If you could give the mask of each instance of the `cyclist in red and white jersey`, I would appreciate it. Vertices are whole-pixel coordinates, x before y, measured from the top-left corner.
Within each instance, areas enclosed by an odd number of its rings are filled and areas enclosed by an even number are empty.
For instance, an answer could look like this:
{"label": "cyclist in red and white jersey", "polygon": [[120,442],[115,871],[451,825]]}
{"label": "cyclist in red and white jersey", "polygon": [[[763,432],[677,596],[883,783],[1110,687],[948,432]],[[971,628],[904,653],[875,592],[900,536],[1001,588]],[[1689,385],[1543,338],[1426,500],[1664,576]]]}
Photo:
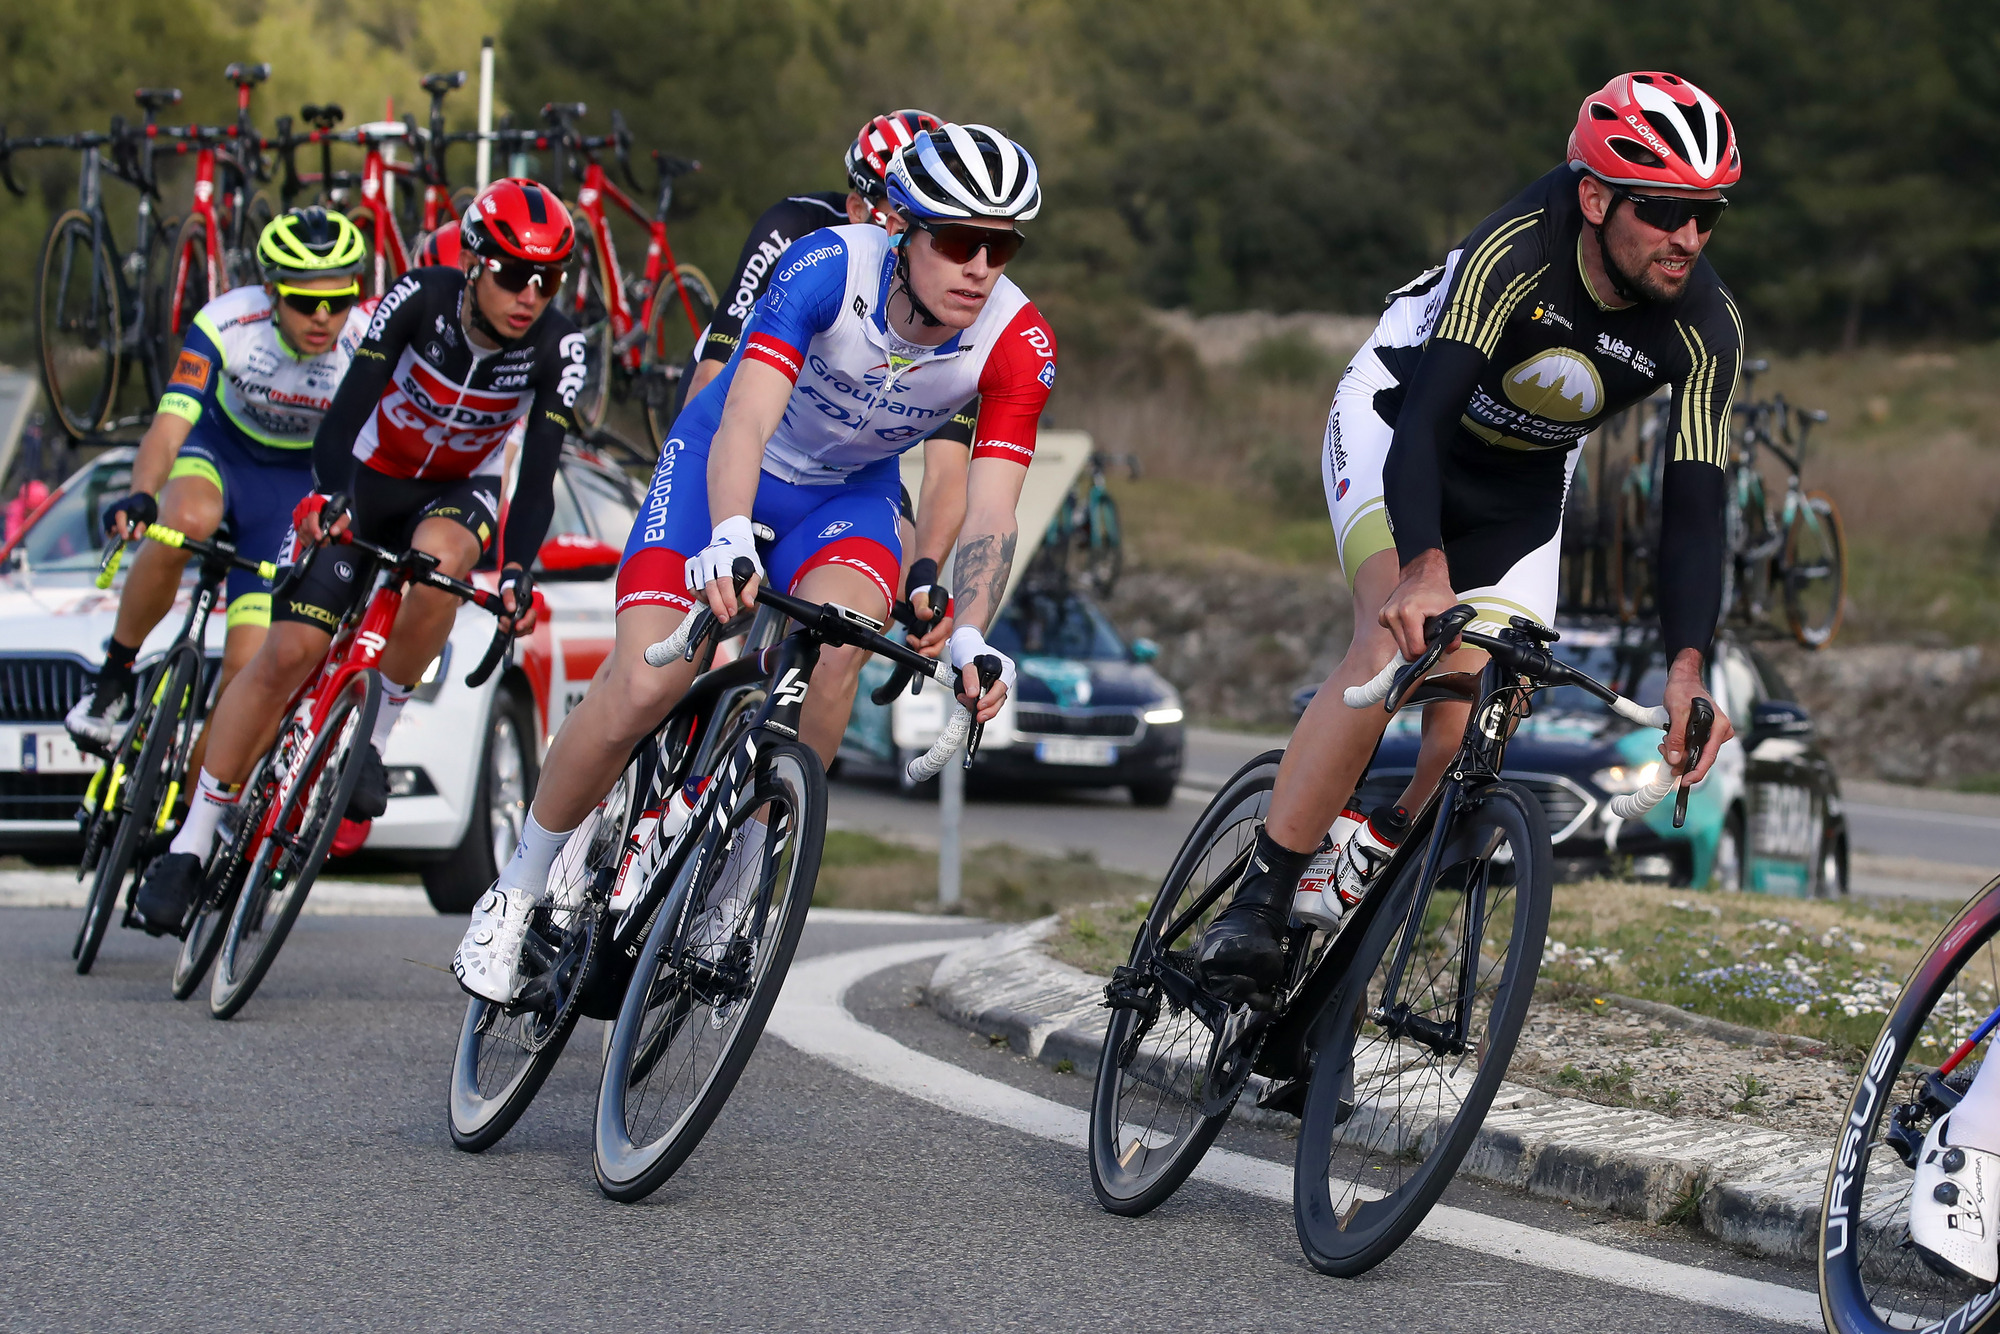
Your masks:
{"label": "cyclist in red and white jersey", "polygon": [[[500,592],[513,615],[501,626],[525,634],[534,622],[530,568],[553,513],[553,482],[575,395],[584,379],[584,339],[552,304],[575,229],[556,195],[533,180],[503,179],[477,197],[461,224],[461,265],[413,269],[385,294],[314,439],[314,490],[294,510],[294,554],[345,531],[388,548],[412,548],[438,556],[442,572],[464,579],[499,534],[503,446],[518,423],[525,426],[518,477],[502,541]],[[199,786],[183,829],[149,874],[141,908],[152,922],[179,921],[196,888],[219,821],[280,726],[286,702],[323,659],[334,627],[368,589],[367,565],[334,547],[321,555],[272,607],[270,632],[258,654],[232,682],[215,709]],[[425,669],[447,640],[459,603],[447,595],[420,586],[409,590],[380,660],[384,698],[346,817],[365,824],[387,809],[380,750]],[[323,533],[321,513],[335,496],[345,497],[348,514]]]}

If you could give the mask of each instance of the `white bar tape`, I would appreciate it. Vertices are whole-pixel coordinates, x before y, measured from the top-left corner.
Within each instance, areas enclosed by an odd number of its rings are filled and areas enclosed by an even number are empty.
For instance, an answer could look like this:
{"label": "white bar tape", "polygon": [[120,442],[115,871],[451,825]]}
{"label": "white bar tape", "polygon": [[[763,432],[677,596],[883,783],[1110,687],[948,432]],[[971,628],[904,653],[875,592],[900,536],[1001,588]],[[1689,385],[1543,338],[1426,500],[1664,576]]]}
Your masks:
{"label": "white bar tape", "polygon": [[943,731],[929,751],[909,761],[906,772],[911,782],[924,782],[936,776],[952,758],[964,741],[972,725],[972,713],[962,706],[957,706]]}
{"label": "white bar tape", "polygon": [[704,607],[697,607],[695,611],[686,616],[669,637],[650,646],[645,651],[644,656],[647,663],[656,668],[662,668],[684,657],[694,634],[704,628],[711,613]]}
{"label": "white bar tape", "polygon": [[1640,725],[1662,729],[1667,728],[1670,720],[1668,712],[1663,706],[1647,708],[1621,696],[1612,705],[1613,711],[1625,718]]}
{"label": "white bar tape", "polygon": [[1395,655],[1370,682],[1362,686],[1345,688],[1342,697],[1347,707],[1361,709],[1380,703],[1387,698],[1396,674],[1408,662],[1399,655]]}
{"label": "white bar tape", "polygon": [[1629,820],[1645,814],[1665,799],[1678,783],[1679,775],[1672,773],[1663,763],[1661,775],[1636,792],[1614,798],[1609,805],[1610,812],[1622,820]]}

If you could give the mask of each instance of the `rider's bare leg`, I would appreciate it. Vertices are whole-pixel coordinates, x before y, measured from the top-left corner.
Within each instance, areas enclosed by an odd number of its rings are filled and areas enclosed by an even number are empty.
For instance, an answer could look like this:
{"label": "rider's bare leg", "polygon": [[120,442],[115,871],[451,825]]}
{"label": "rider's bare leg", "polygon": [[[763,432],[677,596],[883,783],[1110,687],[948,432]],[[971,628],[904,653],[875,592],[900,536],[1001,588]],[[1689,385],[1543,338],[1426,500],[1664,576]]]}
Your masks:
{"label": "rider's bare leg", "polygon": [[255,763],[276,738],[292,696],[323,659],[331,638],[325,631],[296,621],[274,622],[254,655],[219,697],[207,731],[204,770],[221,783],[235,785],[244,782]]}
{"label": "rider's bare leg", "polygon": [[[189,555],[185,551],[145,541],[133,556],[121,595],[113,636],[120,643],[137,648],[172,608]],[[223,518],[223,495],[211,482],[199,476],[184,476],[170,480],[159,495],[160,524],[204,541],[215,533]]]}
{"label": "rider's bare leg", "polygon": [[[801,717],[802,740],[818,754],[825,765],[831,766],[850,714],[862,666],[869,655],[860,648],[823,646]],[[794,594],[806,601],[836,603],[880,621],[887,619],[888,607],[878,586],[864,574],[850,567],[829,564],[813,568],[799,582]]]}
{"label": "rider's bare leg", "polygon": [[[461,604],[458,598],[442,590],[416,585],[407,589],[379,665],[385,681],[404,686],[414,685],[447,640]],[[478,539],[460,523],[448,518],[429,518],[418,525],[411,542],[412,549],[438,556],[440,572],[463,581],[482,554]]]}
{"label": "rider's bare leg", "polygon": [[[246,623],[229,628],[226,635],[217,693],[218,702],[223,698],[233,680],[256,655],[268,633],[267,625]],[[186,775],[188,790],[192,791],[194,782],[205,762],[208,740],[208,727],[205,723],[192,751]]]}

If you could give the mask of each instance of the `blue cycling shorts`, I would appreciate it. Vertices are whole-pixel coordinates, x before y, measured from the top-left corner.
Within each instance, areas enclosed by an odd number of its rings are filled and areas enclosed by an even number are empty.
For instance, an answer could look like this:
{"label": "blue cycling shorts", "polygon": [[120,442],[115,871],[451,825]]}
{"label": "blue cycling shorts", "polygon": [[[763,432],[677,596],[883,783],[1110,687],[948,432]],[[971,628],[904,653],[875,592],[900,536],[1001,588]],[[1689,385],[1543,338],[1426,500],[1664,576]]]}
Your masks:
{"label": "blue cycling shorts", "polygon": [[[901,485],[896,458],[888,457],[866,466],[837,485],[802,486],[762,473],[750,518],[771,528],[777,536],[764,555],[769,585],[790,592],[811,569],[836,563],[860,571],[878,587],[886,607],[895,601],[902,557],[899,525]],[[707,451],[676,437],[666,440],[652,482],[628,540],[617,581],[616,611],[636,605],[664,605],[685,613],[695,605],[685,586],[685,560],[707,546],[713,533],[707,494]]]}
{"label": "blue cycling shorts", "polygon": [[[233,543],[241,555],[254,560],[278,561],[298,501],[312,489],[311,449],[295,450],[296,460],[270,458],[279,451],[266,450],[254,455],[222,428],[210,424],[217,414],[207,414],[191,431],[169,473],[169,480],[192,476],[211,482],[223,495],[224,521],[218,534]],[[269,625],[271,584],[250,570],[232,569],[227,579],[228,627],[244,624]]]}

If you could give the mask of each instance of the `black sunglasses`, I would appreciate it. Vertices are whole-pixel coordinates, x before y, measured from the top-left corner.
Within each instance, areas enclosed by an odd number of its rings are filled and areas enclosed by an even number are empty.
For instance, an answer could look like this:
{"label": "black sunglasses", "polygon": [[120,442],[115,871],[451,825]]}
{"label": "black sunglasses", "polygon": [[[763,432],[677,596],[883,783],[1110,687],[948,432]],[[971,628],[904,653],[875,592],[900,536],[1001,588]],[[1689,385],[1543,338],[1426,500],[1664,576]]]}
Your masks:
{"label": "black sunglasses", "polygon": [[1678,231],[1690,220],[1694,221],[1698,232],[1705,234],[1711,231],[1727,206],[1726,198],[1704,199],[1643,195],[1617,189],[1614,200],[1625,200],[1631,202],[1634,216],[1641,222],[1660,231],[1671,233]]}
{"label": "black sunglasses", "polygon": [[983,247],[987,252],[989,264],[996,268],[1005,266],[1022,248],[1026,238],[1017,231],[996,229],[961,223],[933,223],[912,218],[912,226],[927,233],[932,239],[932,248],[952,263],[967,264]]}
{"label": "black sunglasses", "polygon": [[294,288],[283,284],[273,284],[284,303],[300,314],[310,317],[321,314],[338,315],[345,313],[361,298],[358,280],[347,288],[331,291]]}
{"label": "black sunglasses", "polygon": [[552,294],[562,283],[564,275],[562,265],[535,264],[512,260],[487,259],[484,264],[496,284],[504,291],[517,294],[533,283],[539,284],[543,295]]}

